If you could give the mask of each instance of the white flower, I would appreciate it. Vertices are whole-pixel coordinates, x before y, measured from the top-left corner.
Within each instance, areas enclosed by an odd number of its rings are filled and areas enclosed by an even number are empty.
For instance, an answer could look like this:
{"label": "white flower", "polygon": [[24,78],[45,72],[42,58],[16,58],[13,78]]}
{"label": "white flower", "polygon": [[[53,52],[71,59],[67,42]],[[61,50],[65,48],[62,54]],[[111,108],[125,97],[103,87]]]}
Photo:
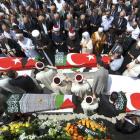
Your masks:
{"label": "white flower", "polygon": [[32,134],[34,135],[28,135],[28,139],[33,140],[36,138],[36,135]]}
{"label": "white flower", "polygon": [[26,138],[25,133],[26,132],[22,133],[19,137],[19,140],[24,140]]}

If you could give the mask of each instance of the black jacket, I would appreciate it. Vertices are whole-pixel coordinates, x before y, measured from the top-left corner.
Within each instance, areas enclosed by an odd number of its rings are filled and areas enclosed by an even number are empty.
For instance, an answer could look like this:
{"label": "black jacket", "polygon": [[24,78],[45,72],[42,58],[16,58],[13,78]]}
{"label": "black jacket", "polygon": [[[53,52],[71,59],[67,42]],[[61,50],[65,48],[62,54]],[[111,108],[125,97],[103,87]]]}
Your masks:
{"label": "black jacket", "polygon": [[36,85],[32,79],[33,78],[31,78],[28,76],[18,76],[17,78],[13,79],[10,80],[9,83],[14,86],[18,87],[26,91],[26,93],[40,93],[41,91],[40,90]]}

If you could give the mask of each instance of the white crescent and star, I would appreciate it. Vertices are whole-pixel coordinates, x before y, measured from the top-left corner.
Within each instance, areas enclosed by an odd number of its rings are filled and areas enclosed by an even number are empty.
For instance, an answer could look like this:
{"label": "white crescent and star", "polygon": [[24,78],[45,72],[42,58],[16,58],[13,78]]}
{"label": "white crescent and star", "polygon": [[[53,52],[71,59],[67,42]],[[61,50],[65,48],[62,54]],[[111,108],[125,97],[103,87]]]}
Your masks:
{"label": "white crescent and star", "polygon": [[[81,65],[86,64],[84,63],[80,63],[82,64],[76,63],[74,62],[71,57],[73,57],[71,56],[75,54],[76,53],[71,53],[67,55],[67,60],[69,64],[74,66]],[[89,61],[94,59],[94,56],[92,55],[88,55],[85,57],[87,57]]]}
{"label": "white crescent and star", "polygon": [[71,53],[67,55],[67,60],[70,65],[75,66],[79,65],[83,65],[84,63],[79,64],[74,62],[73,61],[71,57],[71,56],[75,54],[76,53]]}
{"label": "white crescent and star", "polygon": [[89,61],[93,59],[94,61],[94,56],[92,55],[89,55],[85,57],[88,57]]}

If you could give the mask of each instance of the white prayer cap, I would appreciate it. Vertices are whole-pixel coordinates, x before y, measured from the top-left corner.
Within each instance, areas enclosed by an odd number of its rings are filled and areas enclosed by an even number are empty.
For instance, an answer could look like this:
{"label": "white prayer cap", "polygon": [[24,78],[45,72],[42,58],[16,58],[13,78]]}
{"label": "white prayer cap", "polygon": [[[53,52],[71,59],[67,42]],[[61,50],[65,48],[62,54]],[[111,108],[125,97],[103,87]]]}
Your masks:
{"label": "white prayer cap", "polygon": [[101,32],[99,33],[103,32],[103,27],[99,27],[98,30],[98,32]]}
{"label": "white prayer cap", "polygon": [[0,16],[4,16],[4,13],[2,12],[0,12]]}
{"label": "white prayer cap", "polygon": [[36,38],[39,37],[40,33],[38,30],[33,30],[32,32],[32,36]]}

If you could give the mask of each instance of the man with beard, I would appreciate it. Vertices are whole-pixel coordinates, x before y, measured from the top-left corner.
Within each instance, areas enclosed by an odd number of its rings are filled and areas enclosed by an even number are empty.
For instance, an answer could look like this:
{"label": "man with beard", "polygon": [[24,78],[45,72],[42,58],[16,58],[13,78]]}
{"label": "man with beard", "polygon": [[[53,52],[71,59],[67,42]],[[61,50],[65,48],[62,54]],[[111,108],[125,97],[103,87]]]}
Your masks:
{"label": "man with beard", "polygon": [[67,45],[68,51],[70,53],[79,53],[80,51],[80,41],[78,36],[73,29],[71,29],[68,34],[67,43],[66,41]]}
{"label": "man with beard", "polygon": [[106,35],[103,31],[103,29],[104,28],[100,27],[99,26],[98,31],[94,32],[92,35],[91,40],[92,38],[93,48],[93,53],[98,54],[96,55],[100,55],[102,52],[104,48],[104,45],[107,44],[107,39]]}
{"label": "man with beard", "polygon": [[54,25],[56,26],[53,26],[52,39],[54,47],[55,47],[56,53],[58,52],[62,52],[67,53],[68,51],[65,41],[66,39],[64,34],[60,32],[60,29],[58,25]]}
{"label": "man with beard", "polygon": [[34,36],[34,41],[39,54],[40,54],[41,58],[43,62],[48,64],[49,63],[51,65],[53,65],[54,61],[54,51],[51,40],[50,39],[48,36],[49,35],[44,36],[41,34],[40,33],[38,30],[33,30],[32,33],[33,38]]}

